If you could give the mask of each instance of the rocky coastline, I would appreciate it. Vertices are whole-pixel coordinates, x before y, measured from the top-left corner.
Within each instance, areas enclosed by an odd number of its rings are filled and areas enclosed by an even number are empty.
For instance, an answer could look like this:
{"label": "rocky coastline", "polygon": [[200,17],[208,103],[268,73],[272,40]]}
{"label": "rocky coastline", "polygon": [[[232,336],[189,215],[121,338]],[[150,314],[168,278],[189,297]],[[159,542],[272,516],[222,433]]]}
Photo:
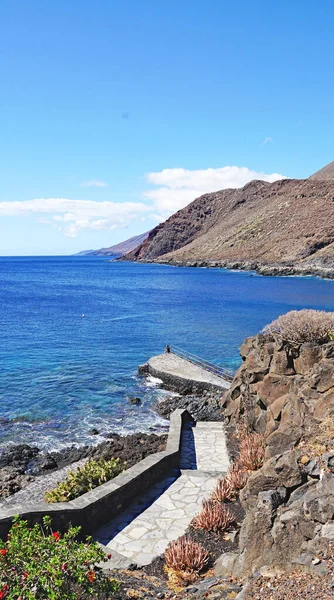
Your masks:
{"label": "rocky coastline", "polygon": [[15,445],[4,450],[0,456],[0,503],[10,497],[29,487],[38,481],[37,492],[38,497],[45,487],[41,481],[46,477],[49,488],[68,472],[68,467],[77,467],[89,458],[97,459],[102,458],[108,459],[113,458],[119,458],[126,463],[129,468],[150,454],[164,450],[167,438],[166,434],[144,433],[137,433],[124,436],[111,432],[105,441],[93,446],[70,446],[59,452],[53,452],[47,453],[43,452],[37,447],[26,445]]}
{"label": "rocky coastline", "polygon": [[334,261],[331,259],[314,259],[313,261],[301,262],[262,262],[258,260],[186,260],[166,259],[160,258],[153,261],[140,261],[143,262],[153,262],[161,264],[167,264],[172,266],[183,267],[216,268],[243,271],[253,271],[259,275],[268,276],[310,276],[328,279],[334,279]]}
{"label": "rocky coastline", "polygon": [[[43,491],[52,487],[54,483],[63,479],[71,468],[75,469],[90,458],[96,459],[101,458],[109,459],[113,457],[125,461],[129,468],[150,454],[161,451],[165,448],[167,435],[162,433],[136,433],[122,436],[114,432],[105,435],[106,440],[96,445],[69,446],[58,452],[44,452],[37,447],[24,444],[14,445],[5,449],[0,455],[0,505],[12,503],[19,492],[18,499],[29,498],[28,488],[33,492],[35,500],[42,499]],[[205,391],[194,394],[186,390],[181,390],[182,394],[178,396],[173,395],[158,403],[154,408],[157,413],[167,419],[176,408],[187,409],[193,416],[195,420],[219,421],[223,419],[221,408],[221,401],[222,393]],[[21,493],[27,488],[26,494]]]}

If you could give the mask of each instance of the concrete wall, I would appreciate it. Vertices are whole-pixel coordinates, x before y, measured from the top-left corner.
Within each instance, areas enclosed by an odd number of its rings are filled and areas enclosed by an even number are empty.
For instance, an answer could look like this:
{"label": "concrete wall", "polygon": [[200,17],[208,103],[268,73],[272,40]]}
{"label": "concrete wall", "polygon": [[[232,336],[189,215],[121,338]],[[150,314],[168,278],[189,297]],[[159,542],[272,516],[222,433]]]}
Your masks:
{"label": "concrete wall", "polygon": [[166,450],[150,455],[112,480],[68,503],[55,503],[51,504],[41,503],[34,507],[21,505],[14,506],[9,509],[0,509],[0,538],[5,539],[11,526],[13,516],[19,514],[21,518],[28,520],[30,524],[41,523],[44,515],[51,515],[54,529],[63,530],[70,524],[82,526],[84,533],[89,534],[108,521],[119,512],[127,508],[137,497],[154,484],[165,477],[174,469],[179,469],[179,460],[182,426],[192,418],[186,410],[177,410],[172,413],[170,420],[170,426],[167,443]]}

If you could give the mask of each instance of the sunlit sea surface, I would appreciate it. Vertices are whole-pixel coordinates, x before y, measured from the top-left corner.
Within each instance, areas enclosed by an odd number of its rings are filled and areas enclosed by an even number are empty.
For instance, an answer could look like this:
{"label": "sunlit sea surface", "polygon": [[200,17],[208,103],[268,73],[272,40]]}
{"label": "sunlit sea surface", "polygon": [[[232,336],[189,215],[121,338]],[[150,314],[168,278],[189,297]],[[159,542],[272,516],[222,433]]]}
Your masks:
{"label": "sunlit sea surface", "polygon": [[[0,258],[0,441],[1,447],[10,442],[34,443],[42,448],[57,449],[72,443],[80,444],[100,441],[103,433],[114,431],[121,433],[162,430],[167,423],[154,412],[154,405],[168,394],[152,378],[147,380],[137,377],[137,367],[151,356],[162,352],[166,344],[174,344],[227,368],[236,369],[240,363],[238,348],[245,337],[256,333],[277,316],[291,309],[307,307],[334,310],[334,282],[313,278],[275,278],[217,269],[181,268],[159,265],[112,262],[107,258],[74,257]],[[132,395],[142,398],[142,406],[132,406],[128,400]],[[88,432],[94,427],[102,434],[93,438]]]}

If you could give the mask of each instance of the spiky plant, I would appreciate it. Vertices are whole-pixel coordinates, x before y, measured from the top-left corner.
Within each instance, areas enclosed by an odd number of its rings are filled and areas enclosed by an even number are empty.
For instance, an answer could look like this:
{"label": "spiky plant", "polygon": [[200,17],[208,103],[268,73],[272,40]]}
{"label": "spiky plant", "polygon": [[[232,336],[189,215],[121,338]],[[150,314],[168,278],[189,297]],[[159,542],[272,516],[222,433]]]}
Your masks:
{"label": "spiky plant", "polygon": [[201,512],[193,519],[192,524],[194,528],[217,532],[221,532],[227,529],[235,520],[233,515],[226,506],[225,504],[218,503],[211,499],[203,501]]}
{"label": "spiky plant", "polygon": [[222,503],[233,498],[234,494],[234,491],[231,486],[230,482],[227,477],[218,480],[211,497],[213,501]]}
{"label": "spiky plant", "polygon": [[227,482],[231,490],[231,495],[237,495],[240,489],[241,489],[246,485],[248,477],[247,473],[241,466],[238,462],[234,462],[229,468],[226,477]]}
{"label": "spiky plant", "polygon": [[260,434],[256,433],[252,433],[247,435],[241,440],[240,444],[239,461],[238,461],[242,468],[248,471],[254,471],[262,467],[264,462],[265,454],[265,443],[264,436]]}
{"label": "spiky plant", "polygon": [[171,542],[167,547],[164,554],[167,566],[176,574],[179,579],[188,582],[194,581],[200,572],[207,566],[209,559],[209,553],[199,544],[195,542],[188,536],[184,535],[176,540]]}

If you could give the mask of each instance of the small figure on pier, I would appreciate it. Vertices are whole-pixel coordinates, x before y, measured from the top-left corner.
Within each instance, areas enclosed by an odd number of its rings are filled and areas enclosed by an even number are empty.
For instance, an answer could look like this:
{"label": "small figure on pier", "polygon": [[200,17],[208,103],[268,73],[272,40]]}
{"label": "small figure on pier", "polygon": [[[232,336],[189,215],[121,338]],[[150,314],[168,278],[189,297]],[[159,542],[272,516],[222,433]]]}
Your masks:
{"label": "small figure on pier", "polygon": [[171,349],[169,345],[166,345],[165,349],[165,353],[170,353],[171,351]]}

